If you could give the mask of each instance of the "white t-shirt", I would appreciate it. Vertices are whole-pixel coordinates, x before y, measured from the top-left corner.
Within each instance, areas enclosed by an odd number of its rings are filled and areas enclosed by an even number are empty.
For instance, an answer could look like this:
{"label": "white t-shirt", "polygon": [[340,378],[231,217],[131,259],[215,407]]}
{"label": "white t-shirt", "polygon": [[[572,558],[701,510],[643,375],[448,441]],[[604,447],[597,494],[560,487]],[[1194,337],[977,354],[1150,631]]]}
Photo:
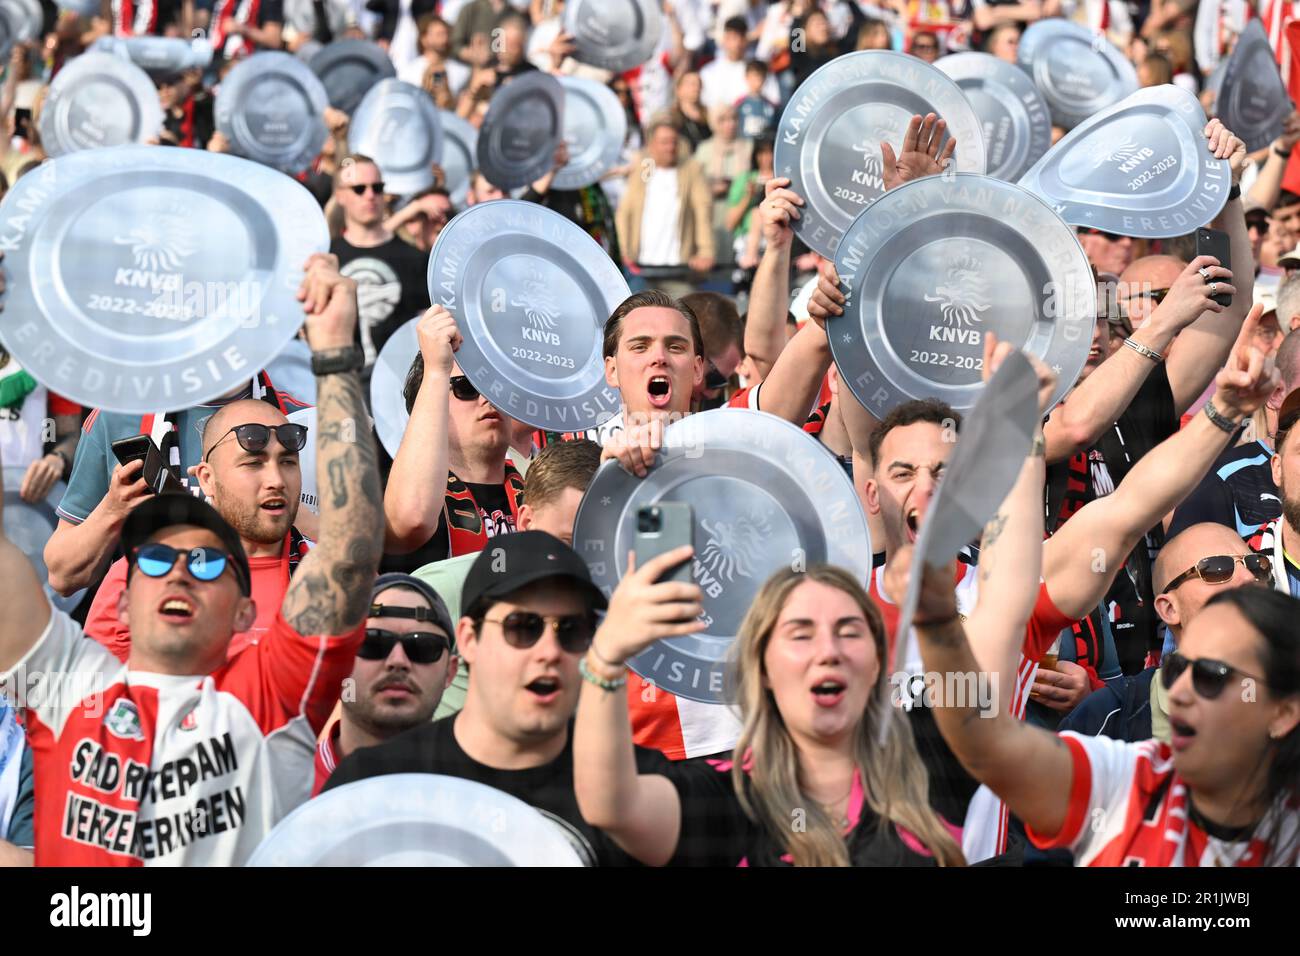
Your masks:
{"label": "white t-shirt", "polygon": [[645,201],[641,219],[639,265],[681,265],[679,225],[679,196],[677,168],[656,168],[646,185]]}
{"label": "white t-shirt", "polygon": [[[732,105],[749,94],[745,78],[745,60],[730,61],[720,56],[701,69],[700,74],[702,88],[701,99],[705,107],[710,110],[717,106]],[[780,102],[780,94],[774,77],[769,74],[760,92],[771,102]]]}
{"label": "white t-shirt", "polygon": [[[398,78],[402,81],[422,88],[428,62],[423,56],[417,56],[398,69]],[[471,71],[469,67],[456,60],[448,59],[443,62],[450,91],[454,94],[458,94],[470,77]]]}

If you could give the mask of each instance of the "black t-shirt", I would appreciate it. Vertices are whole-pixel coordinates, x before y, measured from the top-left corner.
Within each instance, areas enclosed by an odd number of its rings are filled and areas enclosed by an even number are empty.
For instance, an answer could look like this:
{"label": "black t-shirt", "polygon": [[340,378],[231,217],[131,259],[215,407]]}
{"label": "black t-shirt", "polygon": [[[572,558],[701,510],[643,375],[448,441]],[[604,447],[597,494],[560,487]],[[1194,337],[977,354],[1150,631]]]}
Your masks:
{"label": "black t-shirt", "polygon": [[[321,792],[364,779],[390,774],[425,773],[445,775],[471,780],[508,793],[536,808],[560,826],[588,865],[633,865],[636,861],[623,852],[610,838],[584,821],[577,805],[573,778],[572,723],[563,752],[552,762],[539,767],[517,770],[497,769],[478,762],[465,753],[453,734],[457,714],[410,729],[382,744],[357,750],[342,761],[326,782]],[[662,772],[669,762],[656,751],[637,748],[636,758],[640,773]]]}
{"label": "black t-shirt", "polygon": [[1277,518],[1282,510],[1280,498],[1271,471],[1272,449],[1261,441],[1255,441],[1245,445],[1230,447],[1222,454],[1189,497],[1176,510],[1166,537],[1171,538],[1191,525],[1204,522],[1218,523],[1234,529],[1245,539],[1261,526]]}
{"label": "black t-shirt", "polygon": [[365,352],[367,366],[372,365],[379,351],[390,336],[407,321],[418,316],[430,306],[427,284],[428,255],[396,237],[379,246],[360,248],[341,237],[332,240],[330,250],[339,260],[341,274],[357,281],[359,310],[358,339]]}
{"label": "black t-shirt", "polygon": [[[1124,414],[1091,448],[1047,469],[1047,518],[1049,533],[1054,533],[1080,506],[1113,492],[1139,459],[1178,430],[1179,422],[1165,364],[1154,367]],[[1085,620],[1075,625],[1078,663],[1091,667],[1103,678],[1117,670],[1129,675],[1143,670],[1148,651],[1159,648],[1158,619],[1154,611],[1151,575],[1152,560],[1165,538],[1158,523],[1130,554],[1103,601]],[[1115,648],[1118,665],[1104,652],[1108,643]]]}
{"label": "black t-shirt", "polygon": [[[515,519],[510,507],[509,498],[503,484],[482,484],[465,482],[465,486],[470,489],[488,537],[517,531]],[[384,555],[381,565],[381,572],[397,571],[409,574],[431,562],[443,560],[451,556],[450,536],[447,524],[447,514],[445,506],[440,516],[438,527],[433,536],[423,546],[408,554],[400,555]]]}
{"label": "black t-shirt", "polygon": [[[677,790],[682,809],[682,827],[672,865],[693,866],[736,866],[743,860],[746,866],[790,866],[785,850],[775,838],[746,815],[734,790],[730,760],[696,759],[671,763],[658,771],[669,779]],[[847,834],[849,857],[854,866],[935,866],[935,860],[910,848],[893,825],[885,825],[863,800],[856,823]]]}

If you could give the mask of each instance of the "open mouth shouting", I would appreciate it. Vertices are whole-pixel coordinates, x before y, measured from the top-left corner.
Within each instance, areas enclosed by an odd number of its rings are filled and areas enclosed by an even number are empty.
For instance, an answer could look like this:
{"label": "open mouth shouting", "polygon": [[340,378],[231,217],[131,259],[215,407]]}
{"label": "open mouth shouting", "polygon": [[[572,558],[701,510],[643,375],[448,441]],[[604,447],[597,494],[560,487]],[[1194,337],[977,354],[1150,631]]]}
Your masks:
{"label": "open mouth shouting", "polygon": [[1196,735],[1196,731],[1194,727],[1182,720],[1175,718],[1171,714],[1169,722],[1171,734],[1170,739],[1171,748],[1176,752],[1184,751],[1191,746]]}
{"label": "open mouth shouting", "polygon": [[158,613],[166,620],[172,623],[183,624],[192,621],[196,614],[196,607],[189,599],[179,595],[171,595],[164,598],[158,608]]}
{"label": "open mouth shouting", "polygon": [[907,510],[904,515],[904,520],[906,537],[909,543],[915,543],[919,534],[920,513],[918,508],[912,507]]}
{"label": "open mouth shouting", "polygon": [[672,388],[670,379],[666,375],[658,374],[650,378],[647,387],[649,402],[653,408],[665,408],[669,406],[672,395]]}
{"label": "open mouth shouting", "polygon": [[288,507],[288,503],[286,499],[281,497],[273,497],[267,499],[261,503],[260,508],[266,514],[278,517],[287,513]]}
{"label": "open mouth shouting", "polygon": [[538,703],[549,704],[558,700],[562,686],[558,676],[543,676],[534,679],[525,685],[525,689],[531,694]]}
{"label": "open mouth shouting", "polygon": [[817,706],[825,708],[836,707],[844,698],[847,684],[836,678],[828,678],[817,683],[810,689]]}

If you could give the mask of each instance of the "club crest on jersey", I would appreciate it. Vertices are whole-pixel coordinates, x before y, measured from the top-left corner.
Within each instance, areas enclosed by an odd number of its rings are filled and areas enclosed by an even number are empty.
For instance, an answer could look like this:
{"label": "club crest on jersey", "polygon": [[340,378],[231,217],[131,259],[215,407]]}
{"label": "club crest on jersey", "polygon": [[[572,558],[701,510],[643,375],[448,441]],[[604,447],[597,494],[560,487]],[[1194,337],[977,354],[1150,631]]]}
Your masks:
{"label": "club crest on jersey", "polygon": [[198,724],[195,712],[197,704],[187,711],[181,719],[179,725],[179,729],[183,731],[192,731],[196,729]]}
{"label": "club crest on jersey", "polygon": [[145,739],[142,730],[138,709],[134,703],[126,699],[117,699],[104,718],[104,723],[109,732],[120,738],[141,741]]}

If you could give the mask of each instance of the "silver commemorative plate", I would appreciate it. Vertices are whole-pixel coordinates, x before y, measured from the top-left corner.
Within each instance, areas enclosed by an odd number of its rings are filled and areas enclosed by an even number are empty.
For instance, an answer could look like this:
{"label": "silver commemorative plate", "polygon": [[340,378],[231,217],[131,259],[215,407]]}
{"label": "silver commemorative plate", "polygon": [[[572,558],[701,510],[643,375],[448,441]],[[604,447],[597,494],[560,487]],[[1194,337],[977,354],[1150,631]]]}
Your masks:
{"label": "silver commemorative plate", "polygon": [[1017,67],[989,54],[965,51],[940,58],[935,65],[956,82],[969,101],[981,124],[986,154],[987,174],[1011,182],[1017,181],[1051,146],[1052,123],[1046,102],[1027,74]]}
{"label": "silver commemorative plate", "polygon": [[419,87],[394,79],[385,79],[371,87],[354,112],[350,126],[349,139],[352,150],[375,158],[379,165],[387,192],[399,195],[411,195],[431,186],[434,181],[432,165],[441,162],[443,150],[443,135],[438,111],[431,97]]}
{"label": "silver commemorative plate", "polygon": [[102,8],[100,0],[56,0],[57,7],[61,10],[67,10],[85,18],[98,15]]}
{"label": "silver commemorative plate", "polygon": [[420,320],[418,316],[408,321],[391,334],[380,351],[372,370],[370,385],[371,412],[378,437],[389,456],[395,459],[409,419],[404,400],[403,387],[412,363],[419,352],[417,329]]}
{"label": "silver commemorative plate", "polygon": [[393,78],[396,74],[391,60],[381,47],[371,41],[353,38],[336,41],[326,45],[311,58],[310,67],[320,79],[327,92],[330,105],[350,114],[355,110],[368,90],[382,79]]}
{"label": "silver commemorative plate", "polygon": [[559,81],[552,76],[536,71],[515,78],[493,96],[479,131],[476,147],[477,166],[491,183],[504,190],[526,186],[541,177],[553,167],[555,151],[564,131],[564,93]]}
{"label": "silver commemorative plate", "polygon": [[303,312],[295,297],[307,256],[328,249],[328,230],[320,207],[307,189],[267,167],[234,156],[199,150],[127,146],[74,153],[46,163],[17,181],[0,205],[0,249],[4,249],[5,307],[0,316],[0,340],[38,381],[84,406],[135,414],[194,406],[231,390],[280,352],[302,324]]}
{"label": "silver commemorative plate", "polygon": [[840,241],[858,213],[884,193],[880,143],[887,140],[897,153],[912,115],[934,112],[947,122],[949,134],[957,139],[956,170],[983,173],[985,169],[985,148],[980,120],[957,84],[937,68],[909,55],[887,51],[864,51],[840,56],[815,71],[795,92],[781,115],[777,129],[774,163],[778,175],[791,178],[791,189],[806,200],[799,219],[794,222],[795,233],[813,250],[832,258]]}
{"label": "silver commemorative plate", "polygon": [[503,866],[570,867],[594,864],[595,852],[583,835],[571,825],[504,792],[467,779],[434,774],[397,774],[367,778],[326,792],[298,807],[272,829],[245,864],[260,867],[305,866]]}
{"label": "silver commemorative plate", "polygon": [[113,53],[130,61],[152,75],[165,75],[192,69],[206,69],[211,63],[213,53],[211,44],[203,39],[186,40],[181,38],[152,36],[120,37],[104,36],[94,42],[90,49]]}
{"label": "silver commemorative plate", "polygon": [[836,459],[813,436],[774,416],[749,410],[724,408],[689,416],[664,429],[663,449],[645,478],[634,477],[612,460],[600,468],[584,496],[575,521],[574,547],[587,563],[594,581],[608,597],[625,573],[641,507],[671,501],[691,504],[694,517],[693,578],[703,591],[704,614],[697,634],[658,641],[627,663],[637,674],[679,697],[707,703],[726,702],[725,671],[728,650],[757,591],[772,573],[795,562],[837,564],[864,582],[870,570],[871,550],[866,520],[853,485]]}
{"label": "silver commemorative plate", "polygon": [[69,612],[77,607],[85,593],[84,588],[64,598],[47,585],[48,572],[43,556],[45,546],[58,524],[56,506],[66,492],[66,485],[61,481],[55,483],[43,501],[34,504],[24,501],[19,494],[26,471],[25,467],[7,466],[3,468],[3,523],[5,535],[28,558],[45,588],[46,593],[56,608]]}
{"label": "silver commemorative plate", "polygon": [[659,42],[663,27],[660,0],[572,0],[564,6],[562,30],[574,37],[575,60],[617,73],[634,69],[649,60]]}
{"label": "silver commemorative plate", "polygon": [[1018,184],[1046,199],[1068,223],[1132,237],[1161,238],[1186,234],[1212,221],[1226,203],[1231,184],[1228,160],[1216,160],[1209,152],[1203,131],[1207,120],[1197,97],[1179,87],[1167,85],[1143,89],[1086,121],[1067,134],[1022,177]]}
{"label": "silver commemorative plate", "polygon": [[81,150],[143,142],[157,135],[162,126],[163,116],[157,89],[143,70],[113,54],[91,51],[82,54],[69,61],[50,84],[39,122],[42,143],[48,155],[56,157]]}
{"label": "silver commemorative plate", "polygon": [[844,318],[829,324],[829,341],[842,378],[864,406],[879,419],[903,400],[936,397],[961,410],[973,407],[982,389],[983,341],[987,331],[1039,357],[1059,375],[1055,402],[1072,387],[1087,358],[1096,312],[1096,289],[1089,262],[1073,231],[1040,198],[1017,186],[985,176],[958,173],[953,177],[927,177],[890,191],[858,217],[840,245],[834,262],[847,294]]}
{"label": "silver commemorative plate", "polygon": [[464,206],[470,186],[471,175],[477,164],[477,147],[478,131],[474,126],[451,111],[439,109],[438,114],[443,135],[443,151],[441,165],[446,176],[445,187],[449,193],[453,206],[458,209]]}
{"label": "silver commemorative plate", "polygon": [[1260,20],[1251,18],[1242,31],[1224,68],[1217,94],[1216,111],[1226,127],[1245,142],[1248,152],[1264,149],[1282,133],[1284,121],[1294,108],[1279,72],[1278,64]]}
{"label": "silver commemorative plate", "polygon": [[1057,17],[1032,23],[1022,35],[1018,50],[1019,65],[1029,74],[1047,102],[1055,125],[1070,130],[1098,112],[1118,102],[1138,89],[1138,82],[1134,66],[1105,37],[1081,25]]}
{"label": "silver commemorative plate", "polygon": [[[976,539],[1013,487],[1032,445],[1032,436],[1038,419],[1037,378],[1031,365],[1021,352],[1009,354],[984,388],[975,407],[964,418],[958,439],[945,468],[945,478],[935,493],[917,539],[912,567],[919,569],[923,562],[933,568],[949,566],[961,549]],[[911,624],[919,595],[922,574],[910,574],[908,590],[900,609],[892,672],[920,673],[910,652]]]}
{"label": "silver commemorative plate", "polygon": [[618,267],[592,238],[565,217],[533,202],[500,200],[474,205],[456,216],[441,232],[430,254],[428,280],[430,299],[453,314],[464,339],[456,358],[466,376],[491,403],[507,415],[541,429],[568,432],[594,428],[616,414],[621,406],[620,393],[606,384],[602,345],[605,320],[630,293]]}
{"label": "silver commemorative plate", "polygon": [[9,21],[14,41],[18,43],[27,42],[41,37],[43,32],[44,12],[39,0],[4,0],[0,5],[0,10]]}
{"label": "silver commemorative plate", "polygon": [[15,25],[14,21],[18,15],[17,11],[0,4],[0,57],[7,61],[16,42],[14,35]]}
{"label": "silver commemorative plate", "polygon": [[329,134],[322,117],[328,101],[321,80],[305,65],[287,52],[268,51],[257,53],[235,64],[219,86],[214,105],[216,126],[228,138],[234,153],[288,173],[296,173],[309,166],[319,154]]}
{"label": "silver commemorative plate", "polygon": [[561,189],[578,189],[598,182],[603,175],[619,163],[626,132],[626,115],[615,93],[605,85],[579,77],[566,76],[559,78],[564,90],[564,139],[569,149],[569,161],[554,177],[551,187]]}

